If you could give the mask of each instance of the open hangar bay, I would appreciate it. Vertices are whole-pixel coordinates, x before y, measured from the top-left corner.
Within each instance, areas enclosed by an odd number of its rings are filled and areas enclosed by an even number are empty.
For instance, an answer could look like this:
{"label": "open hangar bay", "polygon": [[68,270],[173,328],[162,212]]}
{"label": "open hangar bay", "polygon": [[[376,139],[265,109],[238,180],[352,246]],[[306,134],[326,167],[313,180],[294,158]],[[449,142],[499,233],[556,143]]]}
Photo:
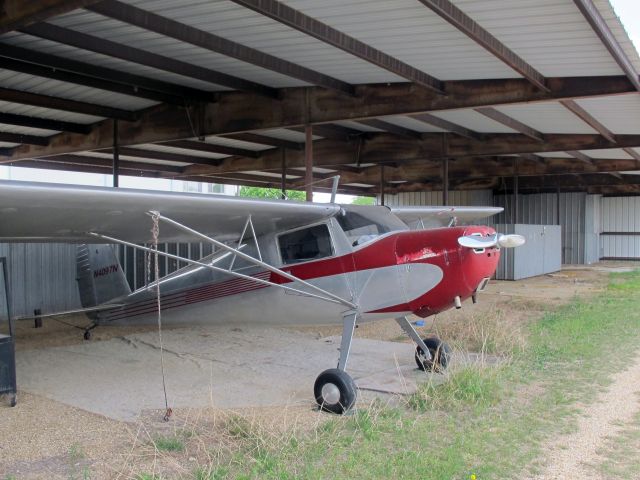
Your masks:
{"label": "open hangar bay", "polygon": [[[339,193],[375,197],[380,204],[503,206],[506,211],[489,221],[492,225],[541,226],[557,229],[558,237],[550,253],[562,264],[591,264],[604,260],[634,260],[640,257],[640,58],[608,0],[439,0],[311,1],[307,0],[135,1],[46,0],[39,2],[5,1],[0,24],[0,163],[10,167],[110,174],[116,189],[122,175],[308,191],[315,180],[314,191],[329,191],[331,176],[340,175]],[[8,258],[14,315],[78,308],[75,278],[75,245],[3,244],[0,255]],[[69,386],[87,373],[101,377],[98,360],[86,371],[82,362],[57,364],[48,360],[56,348],[65,351],[63,359],[109,356],[100,343],[70,346],[63,340],[18,353],[29,391],[116,418],[132,419],[144,408],[161,408],[157,403],[96,402],[106,392],[89,389],[79,396],[51,377],[64,368]],[[244,392],[259,381],[265,370],[251,369],[248,381],[225,380],[241,404],[224,397],[216,401],[221,406],[248,406],[297,401],[297,385],[305,374],[289,357],[276,381],[295,380],[290,388],[270,390],[266,381],[254,403]],[[198,330],[190,340],[175,330],[175,379],[183,362],[194,363],[201,375],[208,363],[225,359],[206,357],[207,333]],[[274,346],[312,349],[314,361],[333,360],[337,345],[305,332],[280,332],[271,339]],[[360,379],[369,379],[369,388],[403,393],[396,370],[372,379],[376,365],[363,356]],[[121,248],[120,258],[132,289],[145,284],[144,260],[132,251]],[[150,332],[118,332],[134,349],[146,344],[150,356],[138,364],[138,378],[143,378],[156,345],[149,345]],[[387,341],[379,343],[410,377],[411,349]],[[201,244],[164,245],[166,249],[197,258],[204,252]],[[215,342],[241,346],[247,339],[230,329]],[[209,385],[198,385],[198,406],[207,401]],[[202,349],[196,360],[180,358],[186,349]],[[529,264],[544,264],[539,252],[529,250]],[[125,368],[128,354],[123,349],[113,368]],[[276,350],[262,352],[261,361],[269,365]],[[183,394],[196,386],[187,379],[178,387]],[[161,266],[165,274],[180,265],[167,261]],[[507,265],[498,274],[514,278]],[[117,378],[104,387],[117,391]],[[491,295],[514,287],[499,286]]]}

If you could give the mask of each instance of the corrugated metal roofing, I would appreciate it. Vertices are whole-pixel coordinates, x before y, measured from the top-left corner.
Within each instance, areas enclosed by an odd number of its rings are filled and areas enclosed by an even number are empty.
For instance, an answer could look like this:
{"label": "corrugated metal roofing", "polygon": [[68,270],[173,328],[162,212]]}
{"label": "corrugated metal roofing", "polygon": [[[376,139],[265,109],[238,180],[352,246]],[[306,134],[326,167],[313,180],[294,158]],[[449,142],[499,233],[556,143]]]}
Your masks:
{"label": "corrugated metal roofing", "polygon": [[59,131],[38,128],[19,126],[4,124],[0,123],[0,130],[1,132],[21,134],[27,135],[44,136],[48,136],[53,135],[60,132]]}
{"label": "corrugated metal roofing", "polygon": [[182,154],[185,155],[199,157],[215,159],[220,159],[228,157],[228,155],[206,152],[188,149],[178,148],[169,146],[154,144],[141,144],[134,147],[138,148],[153,151]]}
{"label": "corrugated metal roofing", "polygon": [[275,148],[272,146],[250,142],[242,141],[224,137],[212,136],[206,136],[206,142],[217,145],[256,151],[262,151]]}
{"label": "corrugated metal roofing", "polygon": [[631,158],[624,150],[620,149],[595,149],[581,152],[592,158],[613,159],[629,159]]}
{"label": "corrugated metal roofing", "polygon": [[290,6],[370,45],[442,80],[519,77],[520,75],[504,64],[417,1],[413,0],[327,0],[320,2],[313,0],[291,0],[283,2]]}
{"label": "corrugated metal roofing", "polygon": [[[160,165],[177,166],[184,166],[189,165],[189,163],[160,160],[153,158],[134,157],[120,154],[119,157],[120,160],[124,160],[136,162],[140,163],[144,163]],[[113,159],[113,154],[104,152],[89,151],[87,152],[83,152],[82,156],[85,156],[94,158]]]}
{"label": "corrugated metal roofing", "polygon": [[[281,128],[282,129],[275,129],[261,130],[258,134],[274,138],[290,141],[301,143],[305,141],[305,133],[293,130]],[[315,140],[322,139],[323,137],[316,135],[312,135],[312,139]]]}
{"label": "corrugated metal roofing", "polygon": [[434,115],[474,131],[486,133],[517,133],[516,131],[481,114],[472,109],[462,109],[458,110],[440,111],[434,113]]}
{"label": "corrugated metal roofing", "polygon": [[140,110],[158,104],[158,102],[136,97],[69,83],[6,70],[0,70],[0,83],[2,87],[61,98],[108,106],[128,110]]}
{"label": "corrugated metal roofing", "polygon": [[444,132],[447,131],[433,126],[429,124],[415,119],[407,116],[401,116],[391,116],[381,117],[381,119],[387,122],[412,130],[419,132]]}
{"label": "corrugated metal roofing", "polygon": [[19,104],[11,102],[0,101],[0,112],[16,114],[43,118],[85,124],[91,124],[105,119],[103,117],[63,111],[34,106]]}
{"label": "corrugated metal roofing", "polygon": [[607,128],[616,134],[638,134],[640,131],[640,94],[630,94],[597,98],[581,99],[575,101]]}
{"label": "corrugated metal roofing", "polygon": [[495,108],[528,126],[543,133],[565,133],[588,134],[594,134],[598,133],[561,104],[553,102],[531,104],[500,106]]}

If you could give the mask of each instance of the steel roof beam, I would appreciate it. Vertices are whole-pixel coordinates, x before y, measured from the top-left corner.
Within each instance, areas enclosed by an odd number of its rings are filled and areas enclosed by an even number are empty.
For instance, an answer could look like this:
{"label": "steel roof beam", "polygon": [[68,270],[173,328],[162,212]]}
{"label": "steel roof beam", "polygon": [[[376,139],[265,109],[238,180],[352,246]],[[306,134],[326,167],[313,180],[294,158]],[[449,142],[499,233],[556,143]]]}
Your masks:
{"label": "steel roof beam", "polygon": [[560,103],[588,125],[610,141],[615,142],[614,134],[590,114],[576,102],[573,100],[570,99],[566,100],[561,100]]}
{"label": "steel roof beam", "polygon": [[478,132],[469,129],[449,121],[428,113],[417,114],[409,115],[411,118],[456,134],[466,138],[477,140],[481,140],[483,136]]}
{"label": "steel roof beam", "polygon": [[[85,165],[99,167],[112,168],[113,162],[111,158],[101,158],[71,154],[65,154],[56,156],[34,159],[40,162],[55,163],[78,165]],[[157,164],[124,160],[120,160],[119,167],[126,169],[156,172],[168,172],[178,174],[182,172],[184,167],[161,164]],[[14,164],[16,166],[23,166],[22,162]]]}
{"label": "steel roof beam", "polygon": [[593,159],[587,155],[579,151],[573,150],[569,151],[565,152],[570,155],[576,159],[588,164],[592,164]]}
{"label": "steel roof beam", "polygon": [[[202,101],[206,102],[214,100],[214,93],[155,80],[145,77],[48,54],[6,44],[0,44],[0,57],[4,57],[3,68],[39,76],[117,92],[182,105],[187,101]],[[13,63],[6,59],[14,59]]]}
{"label": "steel roof beam", "polygon": [[492,107],[484,107],[480,108],[476,108],[475,111],[491,119],[535,140],[542,142],[544,141],[544,135],[536,130]]}
{"label": "steel roof beam", "polygon": [[232,41],[227,39],[136,7],[113,0],[108,0],[86,8],[90,11],[163,35],[227,56],[294,78],[316,85],[350,94],[353,94],[353,86],[340,80],[274,56]]}
{"label": "steel roof beam", "polygon": [[235,89],[251,92],[270,97],[276,97],[278,93],[275,89],[246,80],[192,64],[132,47],[51,24],[41,23],[20,29],[21,32],[41,38],[101,54],[162,70],[216,85],[220,85]]}
{"label": "steel roof beam", "polygon": [[86,134],[90,132],[92,127],[89,125],[55,120],[38,117],[34,117],[22,115],[0,112],[0,124],[4,124],[57,131],[64,132],[71,132],[75,133]]}
{"label": "steel roof beam", "polygon": [[246,133],[227,134],[222,137],[251,143],[274,147],[278,147],[293,150],[304,150],[304,143],[291,141],[260,134],[246,132]]}
{"label": "steel roof beam", "polygon": [[233,156],[240,156],[254,158],[259,158],[263,152],[220,145],[198,141],[184,140],[174,141],[162,142],[160,145],[164,146],[197,151],[219,154]]}
{"label": "steel roof beam", "polygon": [[598,36],[604,45],[627,76],[637,90],[640,91],[640,81],[638,73],[611,31],[606,22],[596,7],[591,0],[574,0],[574,2],[592,28]]}
{"label": "steel roof beam", "polygon": [[[197,135],[209,136],[281,128],[295,129],[307,123],[312,123],[317,134],[324,137],[321,125],[341,120],[412,114],[440,110],[467,108],[490,105],[515,104],[571,98],[589,97],[636,92],[626,76],[603,77],[547,78],[551,93],[542,92],[523,79],[503,79],[447,82],[448,96],[441,96],[410,84],[361,85],[357,87],[358,95],[354,97],[336,94],[323,88],[311,87],[282,89],[278,100],[242,92],[222,92],[218,94],[219,101],[203,105],[200,115]],[[140,119],[134,126],[120,125],[119,136],[121,145],[134,145],[195,137],[183,108],[164,104],[140,112]],[[20,147],[12,154],[15,159],[111,147],[113,122],[101,122],[94,127],[91,135],[83,137],[70,133],[55,136],[49,147]],[[340,135],[343,140],[348,140],[353,130],[355,136],[366,139],[369,133],[348,129]],[[514,151],[510,153],[536,153],[531,150],[527,152]],[[309,109],[300,107],[309,101]],[[457,136],[451,136],[450,141],[455,141]]]}
{"label": "steel roof beam", "polygon": [[406,79],[430,89],[440,94],[444,94],[442,81],[423,72],[403,62],[398,59],[368,45],[320,21],[306,15],[276,0],[231,0],[236,3],[268,17],[335,47]]}
{"label": "steel roof beam", "polygon": [[401,136],[411,138],[418,139],[422,138],[422,133],[396,125],[392,123],[378,119],[369,119],[357,120],[356,122],[360,124],[375,128],[391,133]]}
{"label": "steel roof beam", "polygon": [[10,31],[18,29],[33,23],[40,22],[54,16],[66,13],[75,9],[85,7],[100,0],[40,0],[36,1],[14,0],[3,0],[1,7],[2,15],[0,15],[0,35]]}
{"label": "steel roof beam", "polygon": [[418,0],[438,15],[510,67],[519,73],[537,87],[547,92],[548,90],[545,77],[524,60],[457,7],[447,0]]}
{"label": "steel roof beam", "polygon": [[[184,99],[163,93],[118,83],[103,79],[91,77],[56,69],[18,60],[7,58],[1,58],[2,68],[16,72],[19,72],[40,77],[53,79],[61,81],[126,95],[179,105],[184,105]],[[0,45],[0,57],[2,47]]]}
{"label": "steel roof beam", "polygon": [[[187,164],[212,165],[217,165],[220,163],[220,159],[210,158],[192,155],[187,155],[179,153],[160,151],[150,150],[141,148],[129,147],[119,147],[119,151],[120,155],[124,156],[149,159],[154,160],[159,160],[186,163]],[[103,149],[98,152],[109,153],[113,153],[113,149]]]}
{"label": "steel roof beam", "polygon": [[635,160],[640,161],[640,153],[636,152],[633,148],[627,147],[622,149]]}
{"label": "steel roof beam", "polygon": [[0,87],[0,100],[9,102],[36,106],[50,109],[66,111],[101,117],[112,118],[129,121],[134,121],[138,115],[134,112],[111,107],[44,95]]}

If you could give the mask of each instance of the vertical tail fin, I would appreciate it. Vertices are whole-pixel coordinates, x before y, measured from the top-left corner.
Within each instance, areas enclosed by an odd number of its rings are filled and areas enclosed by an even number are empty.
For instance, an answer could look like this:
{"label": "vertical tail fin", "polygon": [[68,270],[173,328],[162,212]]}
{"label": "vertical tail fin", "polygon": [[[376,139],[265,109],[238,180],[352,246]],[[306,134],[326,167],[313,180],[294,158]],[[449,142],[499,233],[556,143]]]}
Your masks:
{"label": "vertical tail fin", "polygon": [[88,245],[84,244],[77,247],[76,256],[77,282],[82,306],[87,308],[103,304],[113,299],[130,294],[131,290],[112,246],[108,245]]}

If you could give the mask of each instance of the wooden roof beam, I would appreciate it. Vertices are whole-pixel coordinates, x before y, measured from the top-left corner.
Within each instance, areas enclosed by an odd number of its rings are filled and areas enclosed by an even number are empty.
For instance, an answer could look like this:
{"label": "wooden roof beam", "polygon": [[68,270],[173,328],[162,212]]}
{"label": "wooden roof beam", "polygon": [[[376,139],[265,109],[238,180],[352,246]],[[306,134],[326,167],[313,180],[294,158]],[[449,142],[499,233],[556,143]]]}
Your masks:
{"label": "wooden roof beam", "polygon": [[445,94],[442,81],[403,62],[398,59],[368,45],[318,20],[308,16],[303,13],[275,0],[231,0],[236,3],[266,16],[339,49],[415,83],[423,86],[440,94]]}
{"label": "wooden roof beam", "polygon": [[[408,114],[500,104],[509,104],[570,98],[610,95],[636,91],[625,76],[604,77],[548,78],[551,93],[542,92],[523,79],[503,79],[448,82],[449,96],[438,96],[419,87],[405,84],[361,85],[357,87],[358,95],[354,97],[336,94],[323,88],[311,87],[284,89],[280,91],[280,98],[272,99],[245,92],[218,92],[218,102],[202,105],[201,120],[197,134],[206,136],[282,128],[296,128],[308,122],[314,124],[314,131],[319,135],[324,135],[319,125],[346,119],[356,119]],[[119,125],[120,145],[133,145],[188,138],[195,136],[183,108],[164,104],[141,111],[135,125]],[[12,158],[27,158],[111,147],[113,122],[107,121],[95,125],[90,135],[85,136],[69,133],[56,136],[47,148],[22,146],[12,153]],[[357,136],[366,139],[370,134],[357,131]],[[535,153],[535,149],[522,152],[515,151],[509,153]],[[309,100],[309,109],[299,107]],[[348,141],[350,134],[342,134],[341,138]],[[449,141],[456,141],[455,135]]]}
{"label": "wooden roof beam", "polygon": [[129,46],[54,25],[46,23],[39,23],[19,30],[24,33],[48,40],[139,64],[217,85],[221,85],[231,88],[256,93],[269,97],[276,97],[278,93],[275,89],[233,76],[161,55],[156,54]]}
{"label": "wooden roof beam", "polygon": [[519,73],[537,87],[544,91],[549,91],[545,77],[528,63],[496,38],[461,10],[448,0],[418,0],[431,10],[488,51],[497,58]]}
{"label": "wooden roof beam", "polygon": [[232,41],[227,39],[156,14],[115,0],[108,0],[86,8],[90,11],[163,35],[230,57],[294,78],[316,85],[350,94],[354,91],[353,86],[342,81],[288,61]]}
{"label": "wooden roof beam", "polygon": [[5,132],[0,132],[0,142],[6,142],[13,143],[34,145],[47,146],[49,143],[49,137],[43,136],[39,136],[22,134]]}

